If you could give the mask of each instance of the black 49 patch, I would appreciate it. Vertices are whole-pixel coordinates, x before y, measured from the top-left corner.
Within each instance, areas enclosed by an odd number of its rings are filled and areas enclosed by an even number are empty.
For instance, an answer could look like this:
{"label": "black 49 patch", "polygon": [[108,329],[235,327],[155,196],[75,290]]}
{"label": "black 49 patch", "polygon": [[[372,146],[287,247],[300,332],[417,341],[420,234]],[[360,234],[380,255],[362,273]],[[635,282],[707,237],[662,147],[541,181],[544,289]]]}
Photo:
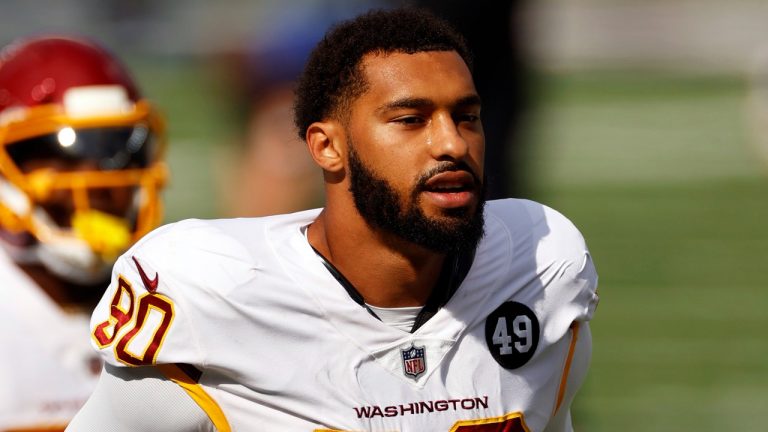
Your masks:
{"label": "black 49 patch", "polygon": [[527,363],[535,353],[539,342],[540,328],[537,317],[530,308],[521,303],[510,301],[501,305],[487,317],[485,325],[485,338],[490,351],[494,359],[503,367],[507,369],[516,369]]}

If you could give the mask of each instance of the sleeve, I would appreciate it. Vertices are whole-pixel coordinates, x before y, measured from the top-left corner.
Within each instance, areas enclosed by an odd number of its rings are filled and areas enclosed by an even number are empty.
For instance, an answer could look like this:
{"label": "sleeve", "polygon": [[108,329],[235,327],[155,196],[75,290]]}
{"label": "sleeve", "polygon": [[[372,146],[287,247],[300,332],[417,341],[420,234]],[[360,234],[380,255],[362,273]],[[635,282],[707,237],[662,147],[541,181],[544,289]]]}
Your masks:
{"label": "sleeve", "polygon": [[544,338],[553,343],[557,340],[570,334],[571,342],[564,366],[555,401],[554,413],[544,432],[570,432],[574,431],[571,415],[571,405],[584,381],[588,372],[592,350],[592,341],[590,325],[599,301],[597,290],[598,276],[592,257],[581,234],[572,223],[560,214],[551,210],[550,227],[555,233],[547,247],[548,262],[553,264],[549,269],[552,283],[547,288],[548,292],[543,303],[547,305],[548,323],[544,329]]}
{"label": "sleeve", "polygon": [[91,343],[106,363],[116,366],[134,366],[172,364],[190,364],[202,370],[210,367],[210,353],[222,352],[234,348],[235,342],[220,335],[230,333],[233,326],[239,325],[238,305],[233,302],[231,293],[236,288],[252,282],[256,275],[250,253],[240,238],[213,221],[188,220],[160,227],[143,238],[117,260],[113,270],[111,283],[93,313],[91,320]]}
{"label": "sleeve", "polygon": [[568,347],[562,365],[562,371],[559,375],[558,388],[553,405],[553,413],[544,432],[572,432],[571,405],[586,377],[591,359],[592,343],[590,325],[599,301],[597,290],[598,276],[592,256],[580,231],[571,221],[557,211],[545,206],[529,205],[528,209],[534,221],[538,221],[534,228],[535,250],[540,286],[535,302],[537,311],[542,318],[542,337],[550,347],[567,342]]}
{"label": "sleeve", "polygon": [[546,317],[547,322],[542,335],[549,343],[554,343],[566,334],[574,322],[586,323],[592,319],[599,301],[597,290],[598,276],[592,256],[580,231],[563,215],[545,206],[546,220],[546,234],[542,235],[537,247],[537,258],[543,291],[538,306],[542,316]]}
{"label": "sleeve", "polygon": [[119,368],[106,364],[96,388],[92,395],[67,427],[66,432],[152,432],[156,431],[175,432],[206,432],[215,430],[211,421],[207,415],[180,386],[163,376],[155,367]]}
{"label": "sleeve", "polygon": [[570,300],[575,310],[575,316],[574,320],[583,321],[591,321],[599,302],[598,288],[598,275],[591,254],[584,245],[583,251],[580,252],[580,259],[575,262],[579,265],[571,272],[566,270],[566,275],[569,279],[569,283],[573,285],[573,296]]}
{"label": "sleeve", "polygon": [[545,428],[544,432],[572,432],[573,430],[570,407],[578,391],[585,380],[591,359],[592,345],[592,339],[590,327],[588,322],[580,322],[575,333],[576,341],[573,354],[566,367],[567,369],[565,379],[561,384],[555,403],[555,413]]}
{"label": "sleeve", "polygon": [[180,281],[176,275],[179,271],[167,257],[174,252],[166,245],[153,244],[148,247],[138,247],[130,250],[118,260],[114,267],[111,282],[91,316],[91,343],[105,362],[114,366],[141,366],[162,363],[187,363],[202,366],[204,362],[193,320],[196,309],[189,298],[203,295],[196,286]]}

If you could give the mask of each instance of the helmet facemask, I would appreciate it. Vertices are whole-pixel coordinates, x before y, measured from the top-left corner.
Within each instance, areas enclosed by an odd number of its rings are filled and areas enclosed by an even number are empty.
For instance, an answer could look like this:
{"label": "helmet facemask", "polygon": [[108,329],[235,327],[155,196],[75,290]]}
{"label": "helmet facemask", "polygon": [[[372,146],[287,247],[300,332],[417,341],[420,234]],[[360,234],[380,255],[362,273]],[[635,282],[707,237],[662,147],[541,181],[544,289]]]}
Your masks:
{"label": "helmet facemask", "polygon": [[64,96],[64,104],[44,104],[21,110],[7,110],[0,115],[0,224],[6,231],[31,234],[35,241],[27,249],[32,251],[32,256],[52,273],[69,281],[82,284],[96,283],[106,278],[116,258],[139,238],[157,225],[161,218],[160,191],[167,177],[167,169],[162,160],[165,148],[163,121],[145,100],[130,102],[121,86],[90,86],[74,88]]}

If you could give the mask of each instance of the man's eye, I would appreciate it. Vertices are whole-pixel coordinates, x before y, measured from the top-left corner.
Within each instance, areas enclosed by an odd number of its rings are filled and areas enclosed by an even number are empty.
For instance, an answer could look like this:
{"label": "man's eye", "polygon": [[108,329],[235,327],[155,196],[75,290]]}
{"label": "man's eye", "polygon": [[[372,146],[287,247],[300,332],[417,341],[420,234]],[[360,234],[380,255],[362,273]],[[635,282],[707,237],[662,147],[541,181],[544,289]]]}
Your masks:
{"label": "man's eye", "polygon": [[462,122],[471,122],[473,123],[479,121],[480,118],[479,115],[470,113],[465,113],[463,114],[459,114],[457,117],[457,121]]}
{"label": "man's eye", "polygon": [[395,122],[400,123],[406,125],[416,125],[422,123],[423,123],[423,121],[420,117],[414,116],[407,116],[403,117],[400,117],[394,120]]}

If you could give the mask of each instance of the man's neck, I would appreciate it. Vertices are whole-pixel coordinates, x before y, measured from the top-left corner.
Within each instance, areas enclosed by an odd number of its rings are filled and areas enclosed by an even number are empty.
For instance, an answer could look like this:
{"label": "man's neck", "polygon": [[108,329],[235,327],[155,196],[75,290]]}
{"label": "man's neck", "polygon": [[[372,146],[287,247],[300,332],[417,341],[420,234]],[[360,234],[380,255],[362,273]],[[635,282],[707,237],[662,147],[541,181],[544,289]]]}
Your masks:
{"label": "man's neck", "polygon": [[424,306],[439,278],[445,256],[371,229],[364,221],[347,219],[344,224],[330,224],[328,215],[325,209],[309,228],[308,237],[310,244],[326,258],[355,288],[362,296],[365,302],[371,305],[381,307]]}

